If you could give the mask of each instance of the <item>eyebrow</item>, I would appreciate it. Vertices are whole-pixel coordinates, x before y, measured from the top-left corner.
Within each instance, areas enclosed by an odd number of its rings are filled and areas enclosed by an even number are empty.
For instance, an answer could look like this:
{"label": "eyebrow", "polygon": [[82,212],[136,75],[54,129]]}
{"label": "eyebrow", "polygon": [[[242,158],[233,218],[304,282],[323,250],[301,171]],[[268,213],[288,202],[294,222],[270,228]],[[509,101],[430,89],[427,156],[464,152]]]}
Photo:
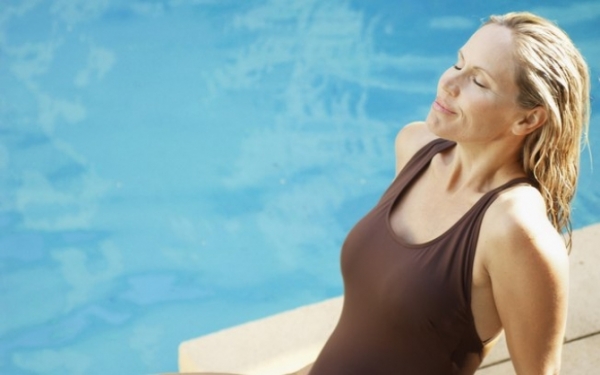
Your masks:
{"label": "eyebrow", "polygon": [[[493,75],[491,75],[488,71],[481,67],[477,66],[473,66],[472,69],[483,72],[484,73],[491,79],[494,81],[496,81]],[[458,49],[458,54],[463,62],[464,60],[464,56],[462,52],[462,49]]]}

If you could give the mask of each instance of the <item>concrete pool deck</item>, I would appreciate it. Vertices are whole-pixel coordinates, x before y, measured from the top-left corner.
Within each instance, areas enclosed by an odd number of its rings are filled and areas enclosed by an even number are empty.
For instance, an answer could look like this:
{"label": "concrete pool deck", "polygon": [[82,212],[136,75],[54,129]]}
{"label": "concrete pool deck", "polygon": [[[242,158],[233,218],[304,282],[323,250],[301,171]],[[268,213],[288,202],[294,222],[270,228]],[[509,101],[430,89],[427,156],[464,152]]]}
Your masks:
{"label": "concrete pool deck", "polygon": [[[252,375],[280,375],[295,371],[313,361],[337,322],[343,298],[339,297],[303,307],[180,343],[179,349],[179,371],[183,373],[204,372],[219,372]],[[591,374],[600,372],[600,243],[600,223],[578,230],[574,231],[573,248],[570,258],[571,277],[569,314],[563,354],[562,374]],[[498,375],[515,374],[503,337],[477,371],[477,375]]]}

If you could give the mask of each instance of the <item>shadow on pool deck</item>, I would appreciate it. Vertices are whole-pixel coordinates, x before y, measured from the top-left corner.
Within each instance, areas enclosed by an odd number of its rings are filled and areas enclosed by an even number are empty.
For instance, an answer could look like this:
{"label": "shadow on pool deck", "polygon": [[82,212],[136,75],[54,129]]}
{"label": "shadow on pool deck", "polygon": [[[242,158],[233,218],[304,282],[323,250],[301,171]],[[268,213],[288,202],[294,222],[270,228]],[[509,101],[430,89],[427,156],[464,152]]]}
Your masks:
{"label": "shadow on pool deck", "polygon": [[[294,371],[312,361],[333,329],[339,315],[342,299],[335,298],[314,305],[310,305],[184,342],[179,346],[179,369],[182,373],[206,371],[225,372],[252,375],[280,375]],[[563,354],[562,374],[591,374],[600,373],[600,253],[600,223],[575,231],[570,262],[570,296],[569,317]],[[506,375],[515,373],[503,337],[483,363],[476,375]]]}

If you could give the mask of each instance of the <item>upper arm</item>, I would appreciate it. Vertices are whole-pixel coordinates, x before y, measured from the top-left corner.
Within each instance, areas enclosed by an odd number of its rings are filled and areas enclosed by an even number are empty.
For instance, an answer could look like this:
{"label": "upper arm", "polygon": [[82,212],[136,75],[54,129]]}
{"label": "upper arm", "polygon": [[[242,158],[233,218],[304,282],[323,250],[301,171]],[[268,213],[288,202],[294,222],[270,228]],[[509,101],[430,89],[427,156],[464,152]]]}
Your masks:
{"label": "upper arm", "polygon": [[555,374],[559,371],[566,324],[568,293],[568,258],[563,239],[550,224],[546,218],[543,202],[530,191],[515,200],[506,207],[504,218],[493,224],[504,227],[497,231],[493,252],[487,263],[487,268],[491,281],[495,304],[505,332],[508,348],[517,374]]}
{"label": "upper arm", "polygon": [[430,132],[424,122],[413,122],[404,126],[398,133],[395,139],[396,171],[396,176],[413,155],[427,143],[436,138],[434,134]]}

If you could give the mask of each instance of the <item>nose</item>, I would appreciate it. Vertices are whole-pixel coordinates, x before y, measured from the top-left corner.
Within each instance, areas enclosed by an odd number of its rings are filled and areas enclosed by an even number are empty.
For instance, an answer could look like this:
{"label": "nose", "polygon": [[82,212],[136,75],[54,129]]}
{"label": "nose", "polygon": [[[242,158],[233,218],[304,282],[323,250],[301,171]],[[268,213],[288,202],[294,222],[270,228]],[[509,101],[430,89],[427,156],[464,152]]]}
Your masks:
{"label": "nose", "polygon": [[460,90],[458,81],[459,79],[458,75],[455,73],[459,73],[453,68],[451,68],[444,73],[440,79],[440,88],[444,91],[450,96],[455,97],[459,94]]}

